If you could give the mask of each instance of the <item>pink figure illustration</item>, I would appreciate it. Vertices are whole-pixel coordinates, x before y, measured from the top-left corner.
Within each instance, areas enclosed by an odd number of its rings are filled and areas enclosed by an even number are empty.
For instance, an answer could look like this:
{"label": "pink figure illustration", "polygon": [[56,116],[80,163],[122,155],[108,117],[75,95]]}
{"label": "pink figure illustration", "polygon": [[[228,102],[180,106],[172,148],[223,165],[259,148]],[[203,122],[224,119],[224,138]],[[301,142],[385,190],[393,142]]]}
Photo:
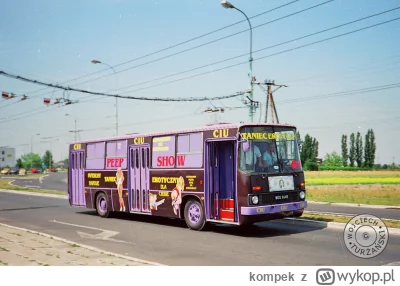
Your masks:
{"label": "pink figure illustration", "polygon": [[176,216],[177,215],[179,214],[179,209],[182,202],[182,192],[184,189],[184,180],[182,176],[181,175],[178,179],[178,181],[175,188],[172,190],[171,195],[173,210]]}
{"label": "pink figure illustration", "polygon": [[125,209],[124,201],[122,197],[123,188],[124,176],[122,171],[121,168],[119,168],[117,169],[116,178],[116,183],[118,191],[120,208],[120,211],[124,211],[125,213],[126,207]]}

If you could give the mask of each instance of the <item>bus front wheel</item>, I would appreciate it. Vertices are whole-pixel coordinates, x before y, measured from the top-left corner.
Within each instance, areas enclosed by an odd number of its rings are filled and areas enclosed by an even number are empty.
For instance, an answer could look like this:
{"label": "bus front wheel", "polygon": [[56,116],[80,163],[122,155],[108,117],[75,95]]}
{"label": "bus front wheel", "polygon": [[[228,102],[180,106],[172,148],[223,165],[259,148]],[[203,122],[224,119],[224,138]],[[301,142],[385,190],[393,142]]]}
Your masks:
{"label": "bus front wheel", "polygon": [[184,211],[184,217],[187,225],[190,229],[195,230],[200,230],[204,228],[206,222],[205,217],[204,210],[201,204],[201,203],[196,200],[190,200],[186,203]]}
{"label": "bus front wheel", "polygon": [[102,217],[106,218],[110,216],[110,212],[108,209],[107,203],[107,199],[106,195],[102,192],[98,194],[96,198],[96,210],[99,216]]}
{"label": "bus front wheel", "polygon": [[304,209],[299,210],[293,211],[293,217],[301,217],[303,214],[304,213]]}

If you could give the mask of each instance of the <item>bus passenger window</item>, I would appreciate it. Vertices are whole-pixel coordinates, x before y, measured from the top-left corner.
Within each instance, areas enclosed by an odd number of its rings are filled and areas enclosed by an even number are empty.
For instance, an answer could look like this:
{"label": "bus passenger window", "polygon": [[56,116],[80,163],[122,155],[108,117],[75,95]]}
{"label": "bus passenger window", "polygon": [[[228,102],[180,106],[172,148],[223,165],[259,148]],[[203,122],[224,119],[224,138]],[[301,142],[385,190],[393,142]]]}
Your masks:
{"label": "bus passenger window", "polygon": [[141,163],[142,168],[145,168],[146,163],[145,158],[145,154],[144,149],[141,149],[142,153],[142,165]]}
{"label": "bus passenger window", "polygon": [[131,155],[130,153],[130,158],[131,162],[130,162],[132,170],[134,167],[134,155],[133,157],[134,153],[133,149],[132,148],[130,151]]}
{"label": "bus passenger window", "polygon": [[147,168],[149,168],[150,163],[150,159],[149,156],[150,158],[149,152],[149,148],[146,149],[147,153]]}

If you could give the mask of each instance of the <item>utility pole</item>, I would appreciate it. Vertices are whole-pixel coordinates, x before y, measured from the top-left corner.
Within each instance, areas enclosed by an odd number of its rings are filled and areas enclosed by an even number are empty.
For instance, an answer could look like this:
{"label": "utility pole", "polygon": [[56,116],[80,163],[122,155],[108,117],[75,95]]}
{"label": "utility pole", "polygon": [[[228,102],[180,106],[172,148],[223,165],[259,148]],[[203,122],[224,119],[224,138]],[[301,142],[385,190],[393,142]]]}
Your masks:
{"label": "utility pole", "polygon": [[[265,118],[264,120],[266,124],[268,121],[268,109],[272,110],[271,111],[271,122],[275,124],[275,116],[276,118],[276,122],[279,123],[279,120],[273,96],[273,92],[277,90],[282,87],[288,87],[285,85],[281,85],[275,84],[275,81],[267,80],[265,80],[264,83],[256,83],[254,84],[259,85],[262,90],[266,93],[267,98],[266,99],[265,114]],[[278,88],[273,91],[271,90],[271,86],[278,86]],[[264,85],[266,85],[268,89],[265,89]]]}
{"label": "utility pole", "polygon": [[[75,129],[73,130],[71,130],[68,132],[75,133],[75,134],[74,138],[76,142],[77,140],[77,134],[78,132],[82,132],[84,130],[77,130],[77,121],[75,117],[74,119],[74,123]],[[69,114],[65,114],[65,116],[72,116]]]}
{"label": "utility pole", "polygon": [[77,121],[75,118],[74,122],[75,120],[75,130],[71,130],[68,132],[75,133],[74,136],[74,140],[77,141],[77,134],[78,132],[82,132],[84,130],[77,130]]}

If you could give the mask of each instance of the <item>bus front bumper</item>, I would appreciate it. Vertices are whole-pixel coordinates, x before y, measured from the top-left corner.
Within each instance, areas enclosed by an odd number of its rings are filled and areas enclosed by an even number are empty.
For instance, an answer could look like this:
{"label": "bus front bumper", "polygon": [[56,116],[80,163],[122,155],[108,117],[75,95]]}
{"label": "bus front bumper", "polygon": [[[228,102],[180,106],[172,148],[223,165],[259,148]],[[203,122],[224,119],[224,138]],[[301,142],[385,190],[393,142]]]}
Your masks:
{"label": "bus front bumper", "polygon": [[307,201],[302,201],[300,202],[295,202],[280,204],[263,206],[247,207],[241,207],[241,215],[256,215],[269,214],[282,212],[299,210],[307,207]]}

